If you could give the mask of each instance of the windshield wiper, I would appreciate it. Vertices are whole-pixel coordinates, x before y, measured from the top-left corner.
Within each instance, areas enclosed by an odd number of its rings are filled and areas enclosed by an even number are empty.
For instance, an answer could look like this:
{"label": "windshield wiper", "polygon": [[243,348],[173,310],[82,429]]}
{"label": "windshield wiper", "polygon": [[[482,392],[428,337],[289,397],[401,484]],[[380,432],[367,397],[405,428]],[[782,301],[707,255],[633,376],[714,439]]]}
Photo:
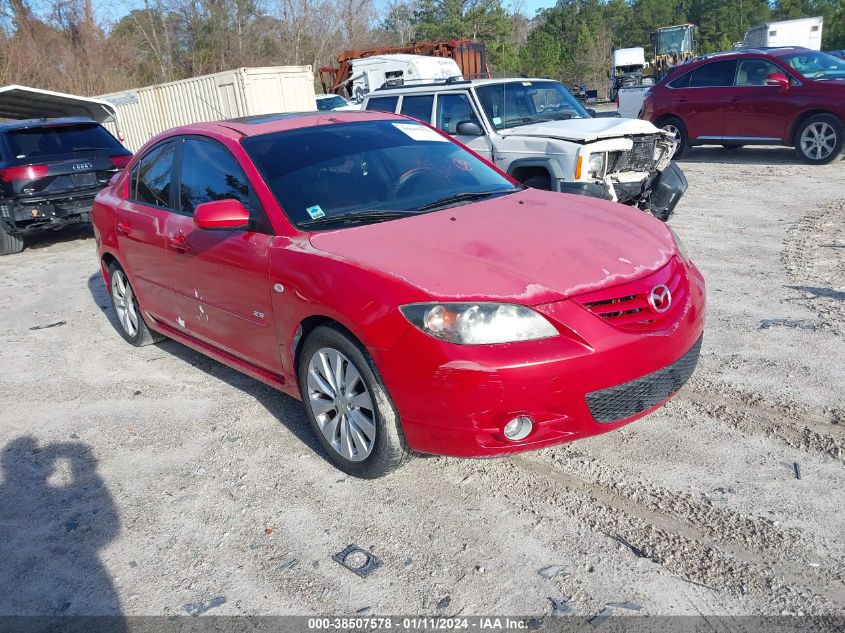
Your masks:
{"label": "windshield wiper", "polygon": [[383,211],[371,210],[364,210],[335,215],[330,215],[298,223],[302,227],[312,227],[340,223],[344,223],[366,221],[371,221],[376,222],[414,215],[415,211],[381,210]]}
{"label": "windshield wiper", "polygon": [[519,188],[511,188],[509,189],[502,189],[490,191],[474,192],[468,192],[458,193],[420,206],[415,209],[418,211],[424,211],[431,210],[461,202],[477,200],[497,195],[509,194],[522,190]]}

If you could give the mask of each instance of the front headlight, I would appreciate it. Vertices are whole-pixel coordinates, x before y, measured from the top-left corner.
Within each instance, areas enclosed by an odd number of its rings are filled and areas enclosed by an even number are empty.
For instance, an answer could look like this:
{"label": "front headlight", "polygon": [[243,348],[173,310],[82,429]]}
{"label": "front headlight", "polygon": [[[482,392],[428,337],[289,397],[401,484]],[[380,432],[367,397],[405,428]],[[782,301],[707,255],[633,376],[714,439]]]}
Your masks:
{"label": "front headlight", "polygon": [[601,178],[603,176],[605,167],[607,154],[605,153],[598,153],[594,154],[591,154],[588,165],[588,172],[595,177]]}
{"label": "front headlight", "polygon": [[434,304],[411,304],[399,308],[404,316],[415,326],[424,332],[437,338],[453,343],[462,344],[491,344],[533,340],[557,336],[558,332],[542,315],[524,306],[513,304],[489,303],[436,303]]}
{"label": "front headlight", "polygon": [[685,245],[678,234],[670,227],[668,227],[673,236],[675,242],[679,253],[684,260],[689,260]]}

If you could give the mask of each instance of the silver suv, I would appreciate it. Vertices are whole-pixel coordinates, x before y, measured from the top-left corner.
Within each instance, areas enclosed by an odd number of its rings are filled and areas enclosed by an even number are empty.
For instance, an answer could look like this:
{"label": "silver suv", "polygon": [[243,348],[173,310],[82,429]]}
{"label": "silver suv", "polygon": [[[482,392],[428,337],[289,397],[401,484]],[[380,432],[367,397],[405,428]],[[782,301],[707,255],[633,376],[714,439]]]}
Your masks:
{"label": "silver suv", "polygon": [[362,109],[404,114],[438,127],[486,158],[518,181],[530,187],[609,199],[650,211],[660,219],[667,220],[687,187],[687,180],[672,159],[677,144],[672,136],[646,121],[595,116],[594,112],[584,109],[559,82],[546,79],[506,79],[466,81],[459,78],[432,83],[381,88],[366,95]]}

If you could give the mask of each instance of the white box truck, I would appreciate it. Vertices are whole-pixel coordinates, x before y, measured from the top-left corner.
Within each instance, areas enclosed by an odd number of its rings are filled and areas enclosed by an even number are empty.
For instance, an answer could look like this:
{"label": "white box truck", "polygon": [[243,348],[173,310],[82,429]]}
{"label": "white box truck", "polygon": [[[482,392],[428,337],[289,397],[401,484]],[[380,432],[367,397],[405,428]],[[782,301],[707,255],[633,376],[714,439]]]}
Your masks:
{"label": "white box truck", "polygon": [[814,50],[821,50],[823,22],[823,17],[810,17],[783,21],[769,22],[752,27],[746,32],[740,49],[790,46],[803,47]]}
{"label": "white box truck", "polygon": [[113,123],[105,124],[131,151],[136,151],[147,141],[158,133],[179,125],[247,116],[283,112],[316,111],[313,71],[311,66],[279,66],[275,67],[243,68],[111,94],[97,97],[114,105],[119,115],[120,129]]}

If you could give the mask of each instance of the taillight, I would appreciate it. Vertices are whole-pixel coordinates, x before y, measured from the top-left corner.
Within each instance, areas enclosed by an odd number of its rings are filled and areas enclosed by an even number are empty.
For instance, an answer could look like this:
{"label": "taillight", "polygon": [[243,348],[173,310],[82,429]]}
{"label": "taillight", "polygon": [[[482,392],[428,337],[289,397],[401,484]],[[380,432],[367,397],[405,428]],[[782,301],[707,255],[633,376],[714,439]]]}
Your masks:
{"label": "taillight", "polygon": [[131,155],[121,155],[117,156],[112,156],[111,160],[115,167],[119,169],[122,169],[126,167],[130,161],[132,157]]}
{"label": "taillight", "polygon": [[48,165],[27,165],[23,166],[11,167],[0,169],[0,179],[5,182],[40,179],[47,175],[48,169]]}

